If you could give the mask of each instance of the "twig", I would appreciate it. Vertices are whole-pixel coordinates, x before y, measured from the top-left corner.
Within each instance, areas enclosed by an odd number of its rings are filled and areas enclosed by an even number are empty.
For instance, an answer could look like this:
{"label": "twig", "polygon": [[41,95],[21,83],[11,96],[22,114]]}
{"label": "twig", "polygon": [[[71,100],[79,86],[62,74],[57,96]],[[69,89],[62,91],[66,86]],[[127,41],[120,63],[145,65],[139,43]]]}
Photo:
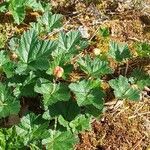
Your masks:
{"label": "twig", "polygon": [[131,119],[136,118],[136,117],[145,115],[150,114],[150,110],[149,112],[137,113],[139,114],[128,117],[128,119]]}
{"label": "twig", "polygon": [[138,142],[134,145],[132,150],[136,150],[136,149],[141,143],[143,139],[142,137]]}
{"label": "twig", "polygon": [[146,43],[150,44],[150,41],[148,40],[144,40],[146,41],[138,39],[135,37],[128,37],[129,40],[132,40],[138,42],[148,42]]}
{"label": "twig", "polygon": [[96,31],[95,31],[93,35],[89,40],[89,41],[93,41],[92,40],[95,36],[99,30],[99,26]]}
{"label": "twig", "polygon": [[126,62],[125,75],[126,77],[128,70],[129,66],[128,59]]}
{"label": "twig", "polygon": [[120,110],[114,117],[115,118],[126,110],[130,108],[129,107],[125,107],[125,108]]}
{"label": "twig", "polygon": [[57,117],[55,117],[54,128],[54,132],[56,132],[57,126],[57,121],[58,123]]}
{"label": "twig", "polygon": [[48,37],[60,32],[61,31],[63,31],[65,26],[68,24],[69,24],[70,20],[68,20],[61,28],[57,29],[56,29],[52,32],[48,33],[46,37],[43,39],[47,39]]}

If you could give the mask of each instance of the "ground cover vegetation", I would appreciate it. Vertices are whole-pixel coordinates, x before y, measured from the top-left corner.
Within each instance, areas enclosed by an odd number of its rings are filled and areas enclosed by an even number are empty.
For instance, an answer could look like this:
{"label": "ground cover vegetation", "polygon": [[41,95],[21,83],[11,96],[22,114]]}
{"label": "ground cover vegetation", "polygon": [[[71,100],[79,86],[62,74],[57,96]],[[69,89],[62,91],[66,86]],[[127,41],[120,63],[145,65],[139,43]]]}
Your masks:
{"label": "ground cover vegetation", "polygon": [[[85,143],[83,149],[81,138],[85,136],[85,133],[91,132],[93,128],[96,129],[97,121],[102,119],[104,114],[109,110],[107,104],[114,103],[110,106],[117,109],[118,104],[123,105],[132,103],[135,105],[143,101],[143,94],[147,98],[149,95],[150,78],[149,74],[150,42],[133,39],[134,43],[122,42],[111,38],[113,32],[108,25],[97,25],[95,30],[92,29],[90,35],[84,26],[79,28],[67,26],[69,18],[65,16],[64,12],[62,11],[63,7],[67,8],[75,4],[71,1],[58,2],[54,1],[22,0],[5,0],[0,3],[1,18],[6,17],[2,22],[0,27],[2,32],[0,42],[0,126],[0,150],[24,149],[39,150],[43,149],[52,150],[57,150],[86,149]],[[81,8],[92,3],[99,9],[104,7],[100,1],[84,1],[79,3]],[[99,142],[88,149],[102,149],[101,145]],[[12,25],[5,24],[5,20],[9,22]],[[146,108],[149,110],[149,106],[145,104]],[[110,7],[116,7],[115,4]],[[7,30],[9,27],[9,33]],[[135,61],[135,64],[131,63]]]}

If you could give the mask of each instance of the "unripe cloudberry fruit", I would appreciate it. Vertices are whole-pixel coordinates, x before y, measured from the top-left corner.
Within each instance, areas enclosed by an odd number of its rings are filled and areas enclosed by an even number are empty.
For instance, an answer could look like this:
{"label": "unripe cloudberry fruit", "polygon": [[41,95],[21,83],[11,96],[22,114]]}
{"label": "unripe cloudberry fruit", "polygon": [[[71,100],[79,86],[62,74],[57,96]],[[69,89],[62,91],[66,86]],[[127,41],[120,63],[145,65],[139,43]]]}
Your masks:
{"label": "unripe cloudberry fruit", "polygon": [[53,72],[53,75],[58,78],[62,77],[63,73],[64,73],[64,69],[62,67],[59,66],[55,67],[55,68]]}
{"label": "unripe cloudberry fruit", "polygon": [[93,51],[94,55],[98,56],[98,54],[99,56],[101,52],[99,48],[94,48]]}

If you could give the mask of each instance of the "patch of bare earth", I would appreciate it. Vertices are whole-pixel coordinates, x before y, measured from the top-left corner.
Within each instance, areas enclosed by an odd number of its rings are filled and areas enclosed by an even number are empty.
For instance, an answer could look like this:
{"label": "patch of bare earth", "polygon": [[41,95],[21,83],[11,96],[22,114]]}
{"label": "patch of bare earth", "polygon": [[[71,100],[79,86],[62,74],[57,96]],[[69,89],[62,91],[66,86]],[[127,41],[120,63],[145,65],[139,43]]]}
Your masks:
{"label": "patch of bare earth", "polygon": [[105,113],[101,119],[93,122],[93,128],[92,132],[88,132],[83,134],[80,136],[80,141],[81,139],[79,146],[78,144],[76,150],[149,150],[150,138],[150,99],[146,98],[142,98],[144,99],[138,103],[134,102],[124,102],[119,104],[112,108],[108,108]]}

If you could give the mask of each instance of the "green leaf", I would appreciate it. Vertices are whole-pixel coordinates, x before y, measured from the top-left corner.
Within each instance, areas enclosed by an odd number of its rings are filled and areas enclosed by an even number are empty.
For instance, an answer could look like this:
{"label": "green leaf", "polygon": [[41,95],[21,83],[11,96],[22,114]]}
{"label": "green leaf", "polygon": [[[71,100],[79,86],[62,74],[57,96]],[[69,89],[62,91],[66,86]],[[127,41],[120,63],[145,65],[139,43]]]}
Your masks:
{"label": "green leaf", "polygon": [[47,40],[39,40],[38,37],[37,33],[32,29],[30,30],[29,30],[22,35],[21,38],[19,45],[19,46],[16,50],[17,53],[20,58],[20,63],[24,66],[26,66],[25,71],[27,67],[31,70],[35,70],[37,69],[42,70],[46,70],[48,67],[49,62],[48,58],[53,50],[55,49],[55,43]]}
{"label": "green leaf", "polygon": [[136,46],[138,55],[142,57],[150,57],[150,44],[149,44],[145,42],[146,43],[137,43],[137,45]]}
{"label": "green leaf", "polygon": [[10,2],[9,9],[13,16],[15,23],[19,24],[22,23],[25,18],[26,13],[25,9],[26,11],[26,8],[31,8],[35,11],[40,11],[44,12],[45,10],[45,9],[40,1],[32,0],[18,0],[20,1],[16,0],[11,0]]}
{"label": "green leaf", "polygon": [[104,37],[108,37],[110,35],[109,30],[109,28],[105,27],[104,28],[100,28],[99,30],[100,34]]}
{"label": "green leaf", "polygon": [[36,84],[37,77],[35,73],[31,71],[32,72],[28,72],[30,73],[26,75],[18,75],[18,74],[12,77],[9,81],[9,86],[13,86],[14,91],[13,91],[15,96],[19,98],[24,97],[33,97],[37,96],[37,94],[34,90],[35,82]]}
{"label": "green leaf", "polygon": [[37,80],[36,84],[34,88],[34,89],[37,93],[44,94],[48,94],[52,93],[54,87],[54,83],[53,83],[46,79],[42,78],[38,79],[40,80]]}
{"label": "green leaf", "polygon": [[58,122],[59,122],[61,126],[62,124],[62,126],[67,128],[67,131],[70,131],[69,122],[63,118],[64,117],[60,115],[58,118]]}
{"label": "green leaf", "polygon": [[0,133],[0,149],[2,150],[6,148],[6,146],[5,135],[2,130],[1,128]]}
{"label": "green leaf", "polygon": [[106,74],[108,74],[112,73],[111,69],[108,64],[108,62],[104,61],[102,61],[98,58],[91,59],[89,55],[85,56],[84,58],[80,58],[78,61],[78,63],[81,69],[82,70],[88,75],[92,77],[97,77],[95,78],[102,76]]}
{"label": "green leaf", "polygon": [[12,62],[8,62],[8,63],[3,65],[3,70],[5,73],[7,77],[7,78],[11,78],[15,73],[14,69],[15,71],[15,66]]}
{"label": "green leaf", "polygon": [[94,85],[92,81],[82,80],[84,81],[81,81],[77,83],[72,83],[68,86],[75,95],[77,102],[78,105],[81,106],[92,105],[96,107],[98,109],[102,109],[103,105],[103,100],[104,94],[101,90],[100,87],[95,87],[95,83]]}
{"label": "green leaf", "polygon": [[6,128],[0,129],[0,150],[10,149],[8,150],[19,149],[17,150],[21,149],[24,149],[25,147],[23,145],[23,140],[24,140],[23,138],[19,138],[16,133],[16,131],[14,127],[8,129]]}
{"label": "green leaf", "polygon": [[27,0],[18,0],[20,1],[16,0],[11,0],[10,2],[9,9],[11,12],[15,21],[15,23],[20,24],[25,18],[25,9],[24,2]]}
{"label": "green leaf", "polygon": [[40,115],[36,115],[32,113],[30,113],[28,114],[22,118],[21,117],[21,121],[19,125],[15,126],[16,131],[17,135],[21,138],[24,138],[24,144],[25,146],[29,146],[29,145],[34,143],[37,147],[38,144],[41,144],[42,140],[43,139],[48,137],[49,136],[47,131],[49,123],[43,119],[42,119]]}
{"label": "green leaf", "polygon": [[0,67],[1,67],[9,62],[9,59],[6,53],[6,51],[2,50],[0,52]]}
{"label": "green leaf", "polygon": [[62,19],[62,15],[58,14],[53,14],[50,12],[45,12],[42,17],[41,16],[38,20],[38,23],[43,26],[44,26],[46,31],[49,32],[57,28],[60,28],[62,25],[61,21]]}
{"label": "green leaf", "polygon": [[15,73],[21,75],[22,74],[23,75],[27,75],[28,74],[30,70],[28,68],[28,64],[20,62],[18,62],[17,67],[15,70]]}
{"label": "green leaf", "polygon": [[66,53],[71,52],[69,53],[74,52],[76,51],[75,45],[76,46],[77,43],[79,43],[80,37],[81,36],[79,32],[75,31],[70,31],[72,32],[69,32],[66,34],[63,32],[60,33],[59,39],[59,43],[58,47],[61,48],[62,51]]}
{"label": "green leaf", "polygon": [[61,123],[59,124],[67,128],[67,131],[72,131],[70,132],[77,133],[82,132],[86,130],[91,130],[91,118],[89,115],[88,117],[84,115],[80,115],[82,114],[79,115],[70,122],[64,119],[63,116],[59,116],[58,118],[58,122]]}
{"label": "green leaf", "polygon": [[88,105],[86,106],[85,107],[85,114],[88,114],[95,117],[98,117],[102,114],[104,105],[102,105],[101,109],[98,109],[96,108],[92,105]]}
{"label": "green leaf", "polygon": [[65,120],[66,119],[62,117],[64,116],[60,115],[58,118],[58,121],[62,126],[67,128],[67,131],[72,131],[70,132],[78,133],[86,130],[90,130],[91,128],[91,117],[89,116],[87,116],[80,114],[78,115],[71,121]]}
{"label": "green leaf", "polygon": [[54,59],[58,57],[60,58],[61,62],[61,63],[65,63],[70,62],[70,61],[73,57],[74,56],[76,55],[74,54],[78,54],[80,50],[84,48],[87,44],[86,42],[81,39],[81,35],[80,32],[75,31],[71,31],[67,33],[61,32],[60,32],[58,40],[58,46],[56,50],[52,53],[52,55]]}
{"label": "green leaf", "polygon": [[68,131],[64,132],[55,131],[51,130],[49,130],[50,137],[46,139],[45,138],[42,142],[45,146],[46,144],[46,149],[49,150],[63,150],[61,149],[68,150],[73,150],[75,143],[76,145],[77,139],[72,133]]}
{"label": "green leaf", "polygon": [[7,11],[7,4],[8,3],[4,2],[0,4],[0,12],[4,12],[3,13]]}
{"label": "green leaf", "polygon": [[24,85],[19,88],[20,92],[20,93],[19,97],[23,96],[28,97],[36,97],[37,95],[34,91],[34,89],[35,83],[32,83]]}
{"label": "green leaf", "polygon": [[114,89],[114,93],[116,97],[116,98],[121,99],[126,99],[135,101],[140,99],[140,92],[136,89],[132,88],[130,84],[129,85],[128,80],[127,78],[120,75],[118,79],[113,79],[109,81],[110,86]]}
{"label": "green leaf", "polygon": [[26,0],[25,6],[31,8],[35,11],[40,11],[44,12],[44,9],[40,1],[34,0]]}
{"label": "green leaf", "polygon": [[145,73],[143,69],[135,69],[132,73],[131,75],[134,80],[134,83],[137,84],[140,90],[141,90],[145,89],[143,88],[147,86],[148,88],[150,85],[150,75],[146,73]]}
{"label": "green leaf", "polygon": [[18,48],[19,42],[19,41],[18,37],[12,37],[8,43],[9,49],[11,49],[13,51],[17,50],[15,49]]}
{"label": "green leaf", "polygon": [[35,73],[31,71],[30,73],[29,71],[29,73],[24,80],[24,81],[19,84],[21,84],[20,89],[20,96],[30,97],[34,97],[38,95],[37,94],[34,90],[34,87],[36,83],[37,79],[37,77]]}
{"label": "green leaf", "polygon": [[1,83],[0,84],[0,118],[10,116],[8,115],[18,114],[18,113],[20,109],[20,103],[17,99],[12,96],[10,89],[9,89],[4,85]]}
{"label": "green leaf", "polygon": [[46,106],[46,107],[55,103],[59,101],[68,101],[70,98],[70,92],[68,86],[66,84],[58,83],[58,84],[50,82],[50,81],[43,79],[38,79],[40,80],[36,82],[38,83],[35,86],[35,91],[39,93],[43,94],[43,98],[44,106]]}
{"label": "green leaf", "polygon": [[90,130],[91,128],[91,118],[89,117],[85,117],[85,115],[80,115],[78,116],[74,119],[74,120],[69,123],[69,125],[72,129],[73,132],[81,132],[86,130]]}
{"label": "green leaf", "polygon": [[43,118],[49,120],[54,119],[56,117],[62,116],[65,120],[70,122],[71,121],[79,114],[80,109],[75,101],[69,100],[71,101],[63,102],[57,102],[57,103],[52,105],[48,107],[47,111],[43,114]]}
{"label": "green leaf", "polygon": [[123,60],[131,57],[130,52],[130,51],[127,44],[120,44],[113,41],[111,42],[110,43],[110,48],[109,53],[108,53],[110,57],[111,57],[117,61],[119,62],[123,61]]}
{"label": "green leaf", "polygon": [[10,60],[6,53],[6,51],[2,50],[0,52],[0,73],[4,72],[6,74],[7,78],[9,78],[13,76],[14,74],[14,65]]}
{"label": "green leaf", "polygon": [[70,92],[67,85],[63,84],[54,84],[52,93],[47,94],[43,95],[44,101],[45,106],[48,106],[53,104],[59,101],[68,101],[70,98]]}

